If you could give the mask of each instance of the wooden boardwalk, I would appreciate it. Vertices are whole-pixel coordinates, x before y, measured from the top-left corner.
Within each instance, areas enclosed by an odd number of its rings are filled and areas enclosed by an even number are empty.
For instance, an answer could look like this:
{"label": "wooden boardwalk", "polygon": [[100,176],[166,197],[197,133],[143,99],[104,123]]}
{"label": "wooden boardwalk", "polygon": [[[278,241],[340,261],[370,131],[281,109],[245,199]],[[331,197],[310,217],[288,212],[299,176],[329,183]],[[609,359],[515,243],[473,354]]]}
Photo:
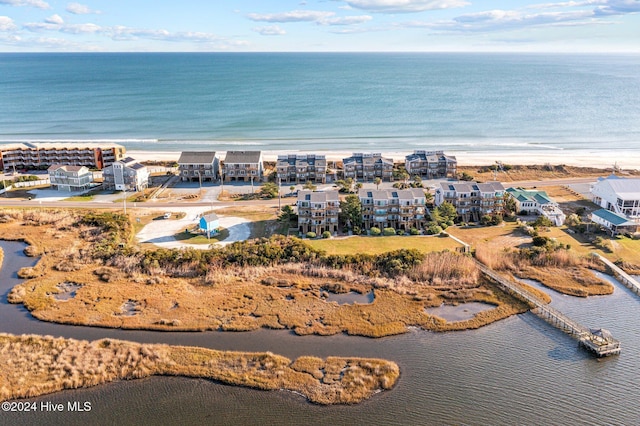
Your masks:
{"label": "wooden boardwalk", "polygon": [[608,331],[604,330],[592,330],[573,320],[561,312],[545,303],[532,293],[508,279],[498,274],[480,262],[475,260],[480,270],[486,275],[491,278],[504,290],[531,305],[532,305],[532,312],[546,321],[577,339],[581,345],[599,357],[603,357],[620,353],[620,342],[612,337]]}
{"label": "wooden boardwalk", "polygon": [[607,266],[611,269],[616,279],[634,292],[635,294],[640,296],[640,283],[612,262],[604,257],[597,253],[592,253],[592,255],[598,258]]}

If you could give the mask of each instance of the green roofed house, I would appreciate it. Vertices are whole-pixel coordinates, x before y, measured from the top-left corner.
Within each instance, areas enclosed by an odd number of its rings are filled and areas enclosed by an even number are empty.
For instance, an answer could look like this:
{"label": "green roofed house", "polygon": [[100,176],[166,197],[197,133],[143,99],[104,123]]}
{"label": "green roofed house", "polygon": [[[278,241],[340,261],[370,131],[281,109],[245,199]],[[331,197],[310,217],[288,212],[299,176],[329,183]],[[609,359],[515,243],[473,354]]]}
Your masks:
{"label": "green roofed house", "polygon": [[604,227],[611,232],[612,236],[621,233],[636,233],[640,228],[640,223],[634,221],[623,215],[604,209],[594,211],[591,215],[591,221]]}
{"label": "green roofed house", "polygon": [[509,188],[505,191],[512,196],[516,203],[516,208],[518,212],[526,212],[526,214],[532,214],[545,216],[553,222],[556,226],[560,226],[564,223],[566,216],[559,207],[558,203],[551,199],[545,191],[527,190],[520,188]]}

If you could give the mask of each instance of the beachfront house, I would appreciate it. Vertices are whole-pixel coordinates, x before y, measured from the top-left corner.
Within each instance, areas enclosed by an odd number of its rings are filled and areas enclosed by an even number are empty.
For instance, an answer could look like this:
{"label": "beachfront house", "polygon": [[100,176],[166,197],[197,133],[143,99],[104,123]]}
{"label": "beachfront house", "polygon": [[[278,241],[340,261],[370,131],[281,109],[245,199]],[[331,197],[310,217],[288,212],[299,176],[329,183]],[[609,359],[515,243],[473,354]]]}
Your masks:
{"label": "beachfront house", "polygon": [[93,173],[87,167],[83,166],[53,165],[48,168],[48,171],[51,188],[63,191],[79,191],[88,189],[93,181]]}
{"label": "beachfront house", "polygon": [[104,184],[105,189],[109,189],[121,191],[141,191],[148,187],[149,177],[149,173],[148,168],[129,156],[123,160],[114,162],[111,166],[105,168],[103,172]]}
{"label": "beachfront house", "polygon": [[213,181],[217,180],[219,173],[219,161],[214,151],[183,151],[178,161],[179,173],[182,181],[194,181],[198,182],[207,181]]}
{"label": "beachfront house", "polygon": [[566,219],[566,215],[562,211],[557,203],[548,196],[546,192],[535,190],[527,190],[520,188],[516,188],[510,187],[506,191],[515,201],[517,212],[529,215],[541,215],[546,217],[552,221],[557,226],[563,225]]}
{"label": "beachfront house", "polygon": [[126,151],[122,145],[107,143],[46,143],[25,142],[0,145],[0,169],[9,172],[25,169],[36,169],[45,170],[54,165],[84,166],[88,168],[101,170],[106,167],[123,158]]}
{"label": "beachfront house", "polygon": [[446,155],[443,151],[435,151],[415,150],[413,153],[405,157],[405,167],[410,176],[419,176],[426,179],[447,178],[455,178],[457,173],[457,161],[455,156]]}
{"label": "beachfront house", "polygon": [[435,191],[434,202],[436,207],[445,202],[449,202],[455,206],[459,218],[465,222],[478,222],[485,215],[502,215],[504,211],[504,202],[505,190],[503,186],[500,182],[489,182],[485,183],[469,182],[461,182],[441,182]]}
{"label": "beachfront house", "polygon": [[313,232],[320,236],[323,232],[328,231],[335,235],[338,231],[338,218],[340,211],[340,203],[338,191],[334,190],[317,192],[306,190],[300,190],[297,196],[298,224],[298,228],[300,235],[304,235],[309,232]]}
{"label": "beachfront house", "polygon": [[315,183],[326,183],[327,163],[325,155],[311,154],[291,154],[287,155],[279,155],[276,162],[277,177],[281,183],[304,183],[308,181]]}
{"label": "beachfront house", "polygon": [[640,229],[640,222],[632,220],[625,216],[606,209],[600,209],[591,213],[591,220],[609,231],[612,236],[622,233],[637,233]]}
{"label": "beachfront house", "polygon": [[204,215],[200,218],[199,225],[200,232],[204,232],[208,236],[216,235],[219,231],[219,220],[218,216],[214,213],[209,213],[211,214]]}
{"label": "beachfront house", "polygon": [[409,231],[412,228],[421,229],[425,226],[427,219],[426,199],[424,190],[417,188],[400,190],[395,189],[387,190],[378,190],[360,189],[358,194],[362,207],[363,228],[368,230],[372,227],[385,228],[390,228]]}
{"label": "beachfront house", "polygon": [[632,220],[640,220],[640,178],[624,178],[612,175],[606,178],[599,178],[596,183],[591,186],[591,193],[593,202],[604,209],[614,212],[619,215],[624,216]]}
{"label": "beachfront house", "polygon": [[223,176],[225,181],[261,181],[263,176],[263,163],[261,151],[227,151],[223,164]]}
{"label": "beachfront house", "polygon": [[370,182],[377,178],[387,181],[391,181],[393,177],[393,159],[382,157],[382,153],[353,153],[351,157],[343,158],[344,179],[351,178],[358,181]]}

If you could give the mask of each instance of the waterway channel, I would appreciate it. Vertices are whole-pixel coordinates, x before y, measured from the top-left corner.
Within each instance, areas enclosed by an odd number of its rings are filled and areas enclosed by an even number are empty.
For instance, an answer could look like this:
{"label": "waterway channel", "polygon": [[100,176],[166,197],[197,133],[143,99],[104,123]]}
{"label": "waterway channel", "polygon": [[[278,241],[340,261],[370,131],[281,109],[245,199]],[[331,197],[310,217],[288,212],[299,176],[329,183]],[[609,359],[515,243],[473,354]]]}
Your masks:
{"label": "waterway channel", "polygon": [[586,326],[607,328],[622,342],[622,355],[598,360],[579,348],[577,342],[530,313],[515,316],[477,330],[445,333],[433,333],[415,330],[403,335],[377,339],[341,335],[329,337],[295,335],[286,331],[265,330],[243,333],[218,332],[190,333],[137,331],[61,325],[36,321],[23,307],[9,304],[6,299],[9,289],[20,282],[15,271],[36,261],[21,254],[24,244],[0,241],[6,257],[0,273],[0,331],[18,334],[33,333],[93,340],[106,337],[138,341],[200,346],[224,350],[269,351],[293,358],[300,355],[380,357],[398,362],[402,374],[396,388],[355,406],[319,406],[308,403],[304,398],[285,391],[261,391],[224,385],[208,380],[173,377],[157,377],[115,383],[32,398],[27,401],[62,403],[72,401],[91,402],[92,411],[81,413],[0,413],[0,424],[60,424],[71,425],[102,424],[194,424],[272,425],[283,424],[364,425],[441,425],[445,424],[492,425],[588,424],[593,425],[640,425],[640,298],[616,282],[614,295],[584,299],[563,296],[551,291],[554,306]]}

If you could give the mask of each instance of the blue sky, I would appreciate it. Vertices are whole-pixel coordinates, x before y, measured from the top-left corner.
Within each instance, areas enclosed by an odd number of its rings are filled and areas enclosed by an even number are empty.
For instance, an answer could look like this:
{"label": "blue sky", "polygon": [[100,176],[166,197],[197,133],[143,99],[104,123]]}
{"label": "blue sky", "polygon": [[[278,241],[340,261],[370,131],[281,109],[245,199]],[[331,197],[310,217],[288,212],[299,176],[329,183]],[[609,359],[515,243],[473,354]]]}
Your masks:
{"label": "blue sky", "polygon": [[292,0],[93,0],[74,2],[47,0],[0,0],[0,52],[56,51],[497,51],[554,52],[640,52],[640,0],[529,1],[523,0]]}

